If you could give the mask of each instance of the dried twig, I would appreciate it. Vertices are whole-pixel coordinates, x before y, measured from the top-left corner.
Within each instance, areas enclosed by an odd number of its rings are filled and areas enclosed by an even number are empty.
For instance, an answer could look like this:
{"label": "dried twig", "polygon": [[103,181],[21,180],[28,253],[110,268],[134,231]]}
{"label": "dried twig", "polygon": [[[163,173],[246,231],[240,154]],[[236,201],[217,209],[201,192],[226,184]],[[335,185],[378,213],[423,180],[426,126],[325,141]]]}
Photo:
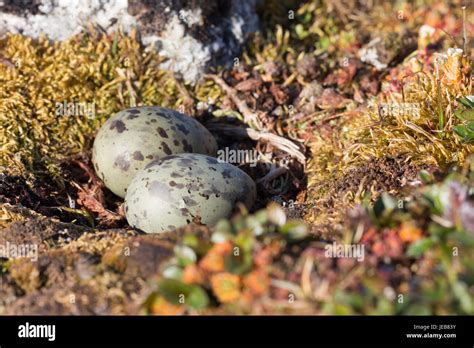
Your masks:
{"label": "dried twig", "polygon": [[212,131],[222,132],[230,136],[236,137],[247,138],[258,141],[259,140],[266,142],[297,159],[301,163],[304,165],[306,160],[305,155],[300,151],[298,146],[290,140],[275,134],[269,132],[261,131],[257,131],[251,128],[245,128],[236,126],[221,124],[210,124],[208,128]]}
{"label": "dried twig", "polygon": [[244,121],[247,125],[251,126],[253,125],[256,129],[261,130],[262,128],[262,124],[256,113],[252,112],[246,103],[238,97],[236,91],[231,87],[220,77],[216,75],[210,74],[205,74],[204,77],[212,80],[223,89],[237,107],[239,111],[244,117]]}
{"label": "dried twig", "polygon": [[237,96],[237,92],[224,81],[221,77],[212,74],[208,74],[204,77],[212,80],[222,88],[231,99],[237,107],[239,111],[244,117],[244,123],[255,128],[245,128],[221,124],[212,124],[209,128],[213,130],[222,132],[228,135],[236,137],[246,137],[257,141],[260,140],[268,143],[295,158],[305,166],[306,159],[305,155],[301,152],[299,147],[290,140],[273,133],[264,130],[261,120],[256,113],[252,112],[246,103]]}
{"label": "dried twig", "polygon": [[301,277],[301,288],[303,292],[306,296],[311,296],[312,292],[311,279],[311,274],[313,270],[314,266],[314,260],[311,256],[307,256],[304,262],[303,269]]}

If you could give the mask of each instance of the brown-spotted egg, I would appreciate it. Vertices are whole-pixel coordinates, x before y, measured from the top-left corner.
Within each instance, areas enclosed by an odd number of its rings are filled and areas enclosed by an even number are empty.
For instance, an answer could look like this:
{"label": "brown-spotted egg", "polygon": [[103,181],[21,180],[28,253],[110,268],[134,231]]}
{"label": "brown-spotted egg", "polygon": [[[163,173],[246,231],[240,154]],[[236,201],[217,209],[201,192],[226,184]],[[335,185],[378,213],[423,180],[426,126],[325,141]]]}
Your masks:
{"label": "brown-spotted egg", "polygon": [[215,158],[200,154],[191,154],[190,153],[167,156],[150,163],[134,177],[127,191],[125,199],[125,212],[128,223],[132,226],[148,233],[159,233],[184,226],[200,218],[201,223],[212,226],[219,220],[230,216],[237,202],[243,202],[249,209],[253,204],[256,198],[256,186],[254,182],[245,172],[233,165],[220,162]]}
{"label": "brown-spotted egg", "polygon": [[168,155],[183,153],[200,153],[215,156],[217,149],[216,141],[209,131],[197,121],[190,117],[176,111],[155,106],[146,106],[126,109],[117,113],[108,119],[101,127],[94,141],[92,159],[96,172],[110,190],[120,197],[124,197],[127,189],[132,179],[139,170],[152,161]]}

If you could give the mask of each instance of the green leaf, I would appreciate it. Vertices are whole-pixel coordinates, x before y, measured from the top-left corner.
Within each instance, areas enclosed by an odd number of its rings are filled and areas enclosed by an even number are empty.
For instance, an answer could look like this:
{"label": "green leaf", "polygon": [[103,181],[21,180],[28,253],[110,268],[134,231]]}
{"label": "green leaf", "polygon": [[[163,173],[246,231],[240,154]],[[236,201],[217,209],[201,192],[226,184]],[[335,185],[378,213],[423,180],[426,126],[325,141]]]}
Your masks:
{"label": "green leaf", "polygon": [[395,209],[397,205],[395,199],[388,194],[384,192],[380,197],[375,203],[373,209],[376,218],[380,219],[381,218],[388,218],[392,213]]}
{"label": "green leaf", "polygon": [[432,174],[425,170],[421,170],[419,173],[419,176],[423,183],[428,184],[433,182],[434,178]]}
{"label": "green leaf", "polygon": [[455,116],[461,120],[466,121],[474,121],[474,109],[459,109],[454,112]]}
{"label": "green leaf", "polygon": [[433,244],[433,240],[429,238],[424,238],[417,241],[409,246],[407,252],[407,256],[411,257],[415,257],[417,258],[423,255]]}
{"label": "green leaf", "polygon": [[112,54],[113,57],[117,56],[118,51],[119,33],[118,31],[117,31],[114,36],[114,38],[111,50]]}
{"label": "green leaf", "polygon": [[192,308],[196,309],[200,309],[205,308],[209,305],[209,299],[204,289],[199,286],[192,286],[191,292],[189,294],[187,300],[187,305]]}
{"label": "green leaf", "polygon": [[457,100],[457,101],[463,105],[468,108],[474,108],[474,100],[473,96],[468,96],[461,98]]}
{"label": "green leaf", "polygon": [[308,226],[302,221],[295,220],[291,220],[284,225],[280,227],[279,232],[283,234],[288,239],[292,241],[302,240],[303,239],[307,237],[308,233]]}
{"label": "green leaf", "polygon": [[327,37],[322,37],[317,44],[319,50],[325,51],[329,48],[330,44],[331,43],[329,38]]}
{"label": "green leaf", "polygon": [[231,273],[240,275],[245,273],[251,270],[253,265],[253,259],[251,251],[247,251],[240,250],[241,254],[236,256],[233,253],[225,257],[224,263],[226,271]]}
{"label": "green leaf", "polygon": [[187,307],[195,309],[199,309],[207,307],[209,303],[209,299],[206,292],[199,286],[195,285],[189,285],[185,284],[180,281],[174,279],[170,279],[162,278],[158,283],[159,291],[167,301],[174,304],[179,305],[183,304]]}
{"label": "green leaf", "polygon": [[474,123],[472,122],[467,125],[458,125],[453,127],[456,134],[460,136],[464,142],[474,142]]}
{"label": "green leaf", "polygon": [[468,314],[470,314],[474,313],[474,303],[472,298],[467,287],[463,282],[457,281],[457,282],[453,284],[453,290],[454,294],[458,300],[462,310]]}
{"label": "green leaf", "polygon": [[467,131],[465,126],[463,125],[456,125],[458,126],[454,126],[454,129],[455,133],[459,135],[460,137],[465,138],[467,135]]}

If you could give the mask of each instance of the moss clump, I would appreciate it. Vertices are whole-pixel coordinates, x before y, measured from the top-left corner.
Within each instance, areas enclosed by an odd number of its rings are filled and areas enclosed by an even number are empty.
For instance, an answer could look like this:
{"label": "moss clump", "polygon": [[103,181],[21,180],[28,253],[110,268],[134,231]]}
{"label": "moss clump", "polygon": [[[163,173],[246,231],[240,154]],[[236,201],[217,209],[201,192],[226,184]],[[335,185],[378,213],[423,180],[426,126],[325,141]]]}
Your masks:
{"label": "moss clump", "polygon": [[18,35],[8,35],[0,41],[0,82],[2,86],[0,93],[0,136],[2,148],[0,155],[0,165],[4,171],[29,177],[47,174],[61,181],[58,163],[65,158],[89,148],[95,132],[105,119],[118,110],[135,105],[154,104],[174,107],[182,101],[181,93],[173,77],[158,67],[162,59],[154,52],[145,52],[134,35],[127,36],[117,33],[114,38],[89,30],[67,41],[54,43],[44,38],[34,40]]}
{"label": "moss clump", "polygon": [[454,57],[448,54],[447,59],[435,67],[436,71],[426,72],[419,72],[405,88],[403,96],[393,94],[391,100],[386,99],[379,102],[378,108],[372,107],[369,113],[371,120],[370,126],[365,128],[360,135],[361,141],[350,150],[349,156],[362,159],[387,155],[402,155],[416,163],[421,163],[433,165],[443,168],[452,164],[463,165],[468,155],[474,151],[474,146],[463,141],[454,131],[454,127],[462,122],[453,113],[459,106],[456,100],[464,96],[472,94],[472,83],[470,67],[470,63],[465,55],[461,55]]}

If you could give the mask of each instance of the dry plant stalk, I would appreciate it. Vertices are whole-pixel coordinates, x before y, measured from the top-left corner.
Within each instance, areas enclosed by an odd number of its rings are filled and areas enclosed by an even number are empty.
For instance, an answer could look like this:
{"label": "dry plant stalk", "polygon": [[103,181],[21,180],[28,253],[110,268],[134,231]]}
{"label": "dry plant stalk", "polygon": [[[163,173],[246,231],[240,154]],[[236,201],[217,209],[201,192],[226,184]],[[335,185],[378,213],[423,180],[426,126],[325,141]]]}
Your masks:
{"label": "dry plant stalk", "polygon": [[262,141],[267,143],[284,152],[297,159],[300,163],[304,165],[306,161],[305,155],[300,151],[298,146],[290,140],[270,132],[260,131],[250,128],[245,128],[231,125],[221,124],[211,124],[209,127],[210,130],[218,132],[222,132],[230,136],[241,138],[249,138],[256,141]]}
{"label": "dry plant stalk", "polygon": [[262,125],[256,113],[252,112],[246,103],[238,97],[236,91],[231,87],[220,77],[216,75],[210,74],[206,74],[204,77],[212,80],[223,89],[226,93],[232,100],[244,118],[244,123],[245,123],[251,126],[252,124],[257,129],[262,129]]}

